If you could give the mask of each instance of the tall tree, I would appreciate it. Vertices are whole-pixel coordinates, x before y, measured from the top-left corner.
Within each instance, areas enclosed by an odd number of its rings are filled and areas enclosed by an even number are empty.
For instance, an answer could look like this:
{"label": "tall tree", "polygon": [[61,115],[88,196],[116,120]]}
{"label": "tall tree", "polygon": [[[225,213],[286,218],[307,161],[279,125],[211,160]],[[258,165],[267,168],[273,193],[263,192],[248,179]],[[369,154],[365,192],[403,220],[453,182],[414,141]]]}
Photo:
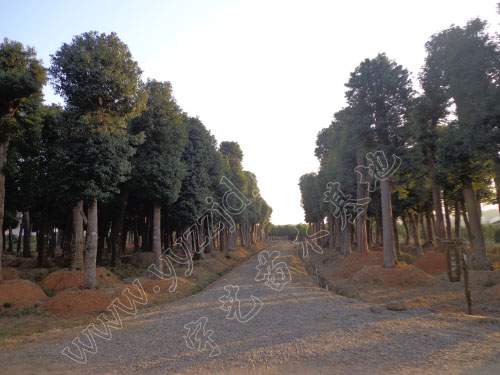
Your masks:
{"label": "tall tree", "polygon": [[68,126],[68,148],[67,159],[70,164],[68,174],[72,181],[68,181],[67,187],[73,185],[69,191],[75,192],[75,206],[74,215],[82,214],[78,207],[81,200],[88,204],[87,235],[85,254],[85,287],[92,289],[95,285],[95,277],[97,246],[97,201],[108,199],[119,191],[117,185],[126,180],[131,168],[130,159],[134,151],[127,133],[126,119],[138,115],[143,107],[144,99],[142,94],[140,77],[141,71],[131,55],[127,46],[113,33],[107,35],[91,31],[74,37],[70,44],[64,43],[52,58],[51,74],[55,91],[65,99],[67,107],[73,114],[73,119]]}
{"label": "tall tree", "polygon": [[[455,113],[457,118],[456,126],[446,133],[447,138],[442,145],[453,145],[460,147],[454,157],[461,165],[456,169],[461,175],[462,190],[472,233],[471,244],[473,248],[471,266],[476,269],[488,269],[492,267],[486,256],[486,248],[479,215],[480,204],[477,200],[473,184],[477,176],[475,170],[477,165],[483,165],[488,158],[500,166],[499,151],[500,139],[498,135],[498,124],[500,117],[500,85],[498,84],[500,76],[500,52],[494,40],[485,31],[486,23],[478,18],[467,23],[465,27],[453,26],[433,36],[426,46],[427,51],[426,70],[436,72],[432,76],[433,85],[439,87],[453,102],[456,109]],[[448,162],[442,159],[443,163]],[[499,167],[495,170],[500,171]]]}
{"label": "tall tree", "polygon": [[[354,112],[364,119],[369,119],[368,126],[374,130],[377,149],[383,151],[388,158],[402,152],[404,142],[401,136],[401,128],[406,125],[408,112],[412,95],[411,82],[407,70],[390,59],[384,54],[380,54],[373,59],[366,59],[355,69],[346,85],[348,89],[346,93],[347,101]],[[384,267],[393,267],[397,261],[394,249],[394,244],[391,195],[392,189],[391,177],[383,179],[380,183],[381,191],[383,231],[384,255]]]}
{"label": "tall tree", "polygon": [[173,203],[177,200],[183,179],[185,175],[185,165],[181,159],[187,140],[187,131],[182,117],[182,113],[173,96],[170,83],[151,80],[146,85],[148,94],[147,107],[140,115],[132,120],[130,126],[132,134],[143,134],[145,138],[143,143],[139,146],[133,160],[133,174],[132,181],[134,194],[150,203],[153,209],[153,244],[154,262],[157,270],[162,271],[161,250],[161,205],[168,205]]}
{"label": "tall tree", "polygon": [[[7,159],[7,155],[11,134],[15,132],[17,127],[14,116],[21,107],[24,102],[31,97],[41,95],[41,91],[46,79],[46,72],[41,63],[36,57],[36,53],[34,49],[29,47],[25,48],[21,43],[5,39],[0,45],[0,229],[3,225],[5,198],[5,174],[4,169]],[[0,238],[3,242],[3,230]],[[0,281],[2,279],[0,266]],[[2,250],[0,248],[0,259]]]}

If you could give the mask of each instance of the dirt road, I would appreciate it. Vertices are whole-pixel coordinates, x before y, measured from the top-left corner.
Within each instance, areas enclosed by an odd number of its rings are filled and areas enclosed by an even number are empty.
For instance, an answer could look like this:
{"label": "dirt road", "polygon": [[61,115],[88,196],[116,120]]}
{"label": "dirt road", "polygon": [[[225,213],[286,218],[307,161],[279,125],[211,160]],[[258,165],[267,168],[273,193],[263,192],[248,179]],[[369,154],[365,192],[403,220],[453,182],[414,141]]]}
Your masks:
{"label": "dirt road", "polygon": [[81,332],[84,327],[45,335],[36,342],[0,347],[0,374],[295,374],[493,374],[500,374],[500,326],[497,322],[479,317],[438,313],[423,309],[398,312],[381,309],[377,312],[371,312],[369,304],[331,294],[315,286],[312,279],[307,275],[294,247],[288,244],[277,244],[261,254],[261,258],[254,256],[202,292],[175,303],[142,310],[135,315],[123,320],[123,328],[111,330],[112,337],[95,338],[96,347],[86,354],[86,364],[77,363],[60,353],[66,347],[70,347],[76,361],[85,362],[71,342],[74,337],[80,337],[82,343],[89,343]]}

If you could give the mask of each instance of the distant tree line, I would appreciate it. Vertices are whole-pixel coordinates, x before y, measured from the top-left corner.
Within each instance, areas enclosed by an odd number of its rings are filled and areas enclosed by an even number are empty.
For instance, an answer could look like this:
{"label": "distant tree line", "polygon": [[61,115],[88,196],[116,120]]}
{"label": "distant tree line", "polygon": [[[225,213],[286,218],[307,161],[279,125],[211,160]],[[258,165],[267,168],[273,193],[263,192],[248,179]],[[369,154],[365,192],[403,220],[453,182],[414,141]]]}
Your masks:
{"label": "distant tree line", "polygon": [[[21,212],[24,235],[23,255],[31,256],[30,242],[32,230],[36,233],[39,266],[45,267],[58,244],[63,250],[62,256],[70,256],[70,270],[85,269],[85,287],[94,288],[96,264],[119,265],[128,236],[133,238],[136,251],[154,251],[155,263],[160,264],[161,248],[174,247],[175,242],[183,241],[195,259],[217,247],[224,252],[236,246],[238,239],[242,246],[249,246],[262,236],[269,223],[271,208],[260,195],[255,175],[242,168],[243,152],[236,142],[217,142],[200,120],[183,112],[173,96],[171,84],[154,80],[142,81],[140,68],[127,47],[115,33],[105,34],[86,32],[63,44],[53,56],[50,68],[44,69],[33,48],[25,48],[21,43],[5,39],[0,45],[0,225],[10,238],[8,249],[12,251],[12,231],[18,224]],[[213,203],[228,198],[224,195],[227,190],[220,181],[224,175],[249,201],[248,207],[233,218],[238,230],[231,231],[226,226],[204,249],[198,249],[200,242],[193,232],[188,236],[182,236]],[[48,78],[65,103],[64,107],[44,105],[41,91]],[[196,235],[206,237],[212,223],[205,222],[197,227]]]}

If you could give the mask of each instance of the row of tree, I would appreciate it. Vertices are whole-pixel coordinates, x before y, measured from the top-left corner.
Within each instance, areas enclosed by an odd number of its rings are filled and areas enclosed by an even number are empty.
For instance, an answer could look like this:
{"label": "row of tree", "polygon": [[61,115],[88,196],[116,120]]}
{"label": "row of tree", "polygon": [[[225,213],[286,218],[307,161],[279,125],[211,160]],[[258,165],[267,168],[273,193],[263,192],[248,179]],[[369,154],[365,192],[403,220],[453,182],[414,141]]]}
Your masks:
{"label": "row of tree", "polygon": [[[63,255],[70,255],[70,269],[85,269],[85,287],[94,288],[96,264],[110,261],[112,265],[119,265],[128,234],[133,234],[136,249],[154,252],[155,263],[160,264],[162,247],[172,247],[182,241],[195,258],[203,257],[203,253],[218,245],[224,251],[236,245],[236,231],[223,230],[204,247],[192,231],[190,236],[183,235],[215,201],[221,201],[228,188],[220,183],[223,175],[249,200],[248,207],[233,218],[239,230],[241,245],[246,246],[255,241],[269,221],[271,209],[259,194],[255,176],[242,168],[243,153],[236,142],[218,143],[198,118],[188,117],[175,101],[170,83],[153,80],[142,82],[140,69],[127,47],[116,35],[87,32],[73,38],[71,43],[63,45],[53,56],[50,68],[45,70],[32,48],[25,48],[21,43],[5,39],[0,48],[0,225],[11,237],[21,211],[24,231],[24,256],[30,256],[31,231],[37,232],[38,265],[45,267],[57,244],[63,248]],[[44,105],[41,91],[46,81],[47,72],[57,93],[64,98],[65,107]],[[197,229],[196,236],[207,237],[212,224],[206,221]]]}
{"label": "row of tree", "polygon": [[[421,232],[426,244],[434,247],[436,238],[461,237],[460,220],[465,222],[472,250],[471,267],[475,269],[488,269],[492,267],[486,256],[486,247],[481,224],[481,203],[500,203],[500,45],[497,37],[486,33],[486,22],[475,18],[462,27],[454,26],[433,35],[427,43],[425,63],[419,75],[421,92],[415,91],[407,70],[383,54],[365,60],[352,72],[346,86],[346,107],[335,113],[331,125],[318,134],[315,154],[320,162],[319,172],[302,175],[299,183],[306,222],[312,224],[315,230],[322,228],[326,216],[329,230],[328,246],[339,249],[344,254],[349,253],[354,243],[357,252],[368,252],[371,246],[384,245],[384,267],[394,267],[399,253],[398,217],[402,222],[407,232],[411,232],[415,248],[422,255]],[[328,182],[338,182],[345,199],[333,204],[323,196],[330,193]],[[395,164],[399,169],[383,176],[379,173],[388,169]],[[366,202],[369,197],[372,201],[361,210],[357,203]],[[455,228],[453,232],[449,215],[455,216]],[[342,226],[342,215],[349,220]]]}

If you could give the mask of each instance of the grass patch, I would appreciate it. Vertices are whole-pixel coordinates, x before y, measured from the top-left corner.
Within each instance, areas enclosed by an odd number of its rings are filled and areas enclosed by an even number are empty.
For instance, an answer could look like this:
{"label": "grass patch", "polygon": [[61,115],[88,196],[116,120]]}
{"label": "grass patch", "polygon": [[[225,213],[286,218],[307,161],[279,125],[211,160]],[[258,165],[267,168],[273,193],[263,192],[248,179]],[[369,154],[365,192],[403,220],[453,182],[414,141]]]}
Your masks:
{"label": "grass patch", "polygon": [[56,291],[53,289],[47,289],[43,288],[42,290],[43,290],[45,294],[49,297],[52,297],[56,295]]}

